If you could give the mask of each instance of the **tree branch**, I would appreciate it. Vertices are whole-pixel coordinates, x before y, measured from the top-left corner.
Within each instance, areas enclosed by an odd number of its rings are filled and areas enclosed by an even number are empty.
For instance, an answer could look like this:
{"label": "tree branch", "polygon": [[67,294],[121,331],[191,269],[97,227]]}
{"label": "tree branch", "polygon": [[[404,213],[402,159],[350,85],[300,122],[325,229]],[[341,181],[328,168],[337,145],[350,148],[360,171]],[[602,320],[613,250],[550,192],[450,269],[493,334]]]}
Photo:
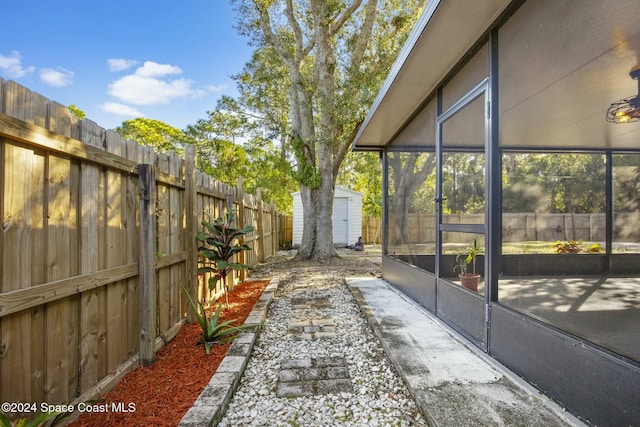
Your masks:
{"label": "tree branch", "polygon": [[[330,37],[336,34],[345,23],[353,14],[360,6],[363,0],[355,0],[343,13],[332,25],[329,30],[329,35]],[[377,0],[370,0],[375,3]]]}
{"label": "tree branch", "polygon": [[260,16],[259,23],[266,40],[274,49],[287,66],[291,67],[293,64],[290,58],[288,58],[286,50],[282,44],[278,39],[272,29],[270,16],[267,7],[261,6],[257,0],[254,0],[254,5]]}
{"label": "tree branch", "polygon": [[369,0],[366,6],[365,18],[356,47],[355,47],[352,59],[352,64],[359,64],[363,58],[365,50],[369,42],[371,35],[373,26],[375,22],[375,18],[377,10],[377,0]]}
{"label": "tree branch", "polygon": [[296,63],[301,63],[303,56],[303,34],[300,26],[298,22],[295,17],[293,4],[293,0],[286,0],[285,16],[286,16],[294,35],[295,48],[295,52],[294,59]]}
{"label": "tree branch", "polygon": [[333,167],[334,180],[337,175],[339,171],[340,166],[358,132],[363,122],[361,119],[355,126],[348,138],[346,138],[344,142],[338,146],[338,149],[335,155],[334,168]]}

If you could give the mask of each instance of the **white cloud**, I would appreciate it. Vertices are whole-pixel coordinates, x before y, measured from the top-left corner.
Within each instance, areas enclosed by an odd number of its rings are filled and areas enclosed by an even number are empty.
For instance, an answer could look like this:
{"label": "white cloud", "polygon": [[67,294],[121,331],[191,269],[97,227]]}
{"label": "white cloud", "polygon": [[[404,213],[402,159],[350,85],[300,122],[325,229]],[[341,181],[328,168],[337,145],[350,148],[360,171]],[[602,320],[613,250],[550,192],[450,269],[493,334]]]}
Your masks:
{"label": "white cloud", "polygon": [[183,72],[179,67],[168,64],[159,64],[152,61],[145,61],[142,67],[139,67],[135,72],[136,76],[147,77],[160,77],[173,74],[180,74]]}
{"label": "white cloud", "polygon": [[141,112],[129,106],[123,104],[112,102],[106,102],[101,105],[101,109],[105,112],[123,116],[127,116],[140,117],[145,116]]}
{"label": "white cloud", "polygon": [[45,68],[40,70],[40,78],[43,83],[56,87],[60,87],[67,86],[73,83],[74,72],[58,67],[57,69]]}
{"label": "white cloud", "polygon": [[215,85],[217,86],[212,85],[206,86],[206,90],[212,93],[218,93],[222,92],[227,89],[228,85],[224,84],[220,85]]}
{"label": "white cloud", "polygon": [[36,69],[32,66],[28,67],[23,67],[22,62],[22,57],[18,51],[11,51],[8,57],[0,54],[0,70],[6,77],[11,78],[19,78],[24,76],[34,71]]}
{"label": "white cloud", "polygon": [[180,74],[183,72],[179,67],[167,64],[160,64],[147,60],[142,67],[137,68],[134,73],[122,77],[112,82],[108,88],[108,93],[126,104],[143,105],[150,105],[167,104],[176,99],[190,97],[196,97],[204,95],[205,91],[193,87],[193,81],[183,78],[170,79],[165,76]]}
{"label": "white cloud", "polygon": [[109,66],[110,71],[123,71],[128,69],[136,65],[139,61],[121,58],[115,59],[108,59],[107,62]]}

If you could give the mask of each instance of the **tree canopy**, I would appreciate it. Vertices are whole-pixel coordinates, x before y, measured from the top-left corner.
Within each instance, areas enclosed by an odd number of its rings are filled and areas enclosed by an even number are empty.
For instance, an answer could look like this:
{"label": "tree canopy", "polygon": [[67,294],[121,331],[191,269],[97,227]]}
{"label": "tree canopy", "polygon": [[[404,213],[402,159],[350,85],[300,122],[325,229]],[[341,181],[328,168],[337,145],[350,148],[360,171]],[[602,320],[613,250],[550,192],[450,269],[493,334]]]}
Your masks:
{"label": "tree canopy", "polygon": [[182,131],[159,120],[144,118],[138,118],[124,121],[120,126],[113,130],[122,136],[122,137],[136,141],[141,144],[152,146],[159,151],[163,152],[174,151],[181,151],[181,143],[183,136]]}
{"label": "tree canopy", "polygon": [[255,95],[251,105],[265,117],[269,117],[275,129],[283,135],[282,145],[291,147],[295,164],[294,177],[299,184],[304,210],[304,221],[302,241],[298,254],[299,258],[325,259],[335,255],[332,239],[332,204],[335,184],[341,164],[361,123],[417,17],[423,2],[418,0],[368,0],[343,1],[339,0],[234,0],[238,14],[239,30],[253,40],[259,51],[252,74],[269,78],[256,78],[257,85],[248,85],[247,89]]}

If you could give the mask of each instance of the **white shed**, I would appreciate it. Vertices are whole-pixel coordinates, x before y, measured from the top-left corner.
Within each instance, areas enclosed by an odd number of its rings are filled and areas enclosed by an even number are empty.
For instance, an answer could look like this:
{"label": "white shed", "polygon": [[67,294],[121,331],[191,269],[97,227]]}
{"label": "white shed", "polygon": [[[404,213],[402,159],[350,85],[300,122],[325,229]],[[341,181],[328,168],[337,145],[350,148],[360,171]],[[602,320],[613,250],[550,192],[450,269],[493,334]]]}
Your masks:
{"label": "white shed", "polygon": [[[361,235],[362,225],[362,193],[361,193],[336,185],[333,204],[333,241],[335,246],[344,246],[355,243]],[[299,246],[302,240],[303,226],[303,206],[300,192],[292,192],[293,202],[293,229],[292,246]]]}

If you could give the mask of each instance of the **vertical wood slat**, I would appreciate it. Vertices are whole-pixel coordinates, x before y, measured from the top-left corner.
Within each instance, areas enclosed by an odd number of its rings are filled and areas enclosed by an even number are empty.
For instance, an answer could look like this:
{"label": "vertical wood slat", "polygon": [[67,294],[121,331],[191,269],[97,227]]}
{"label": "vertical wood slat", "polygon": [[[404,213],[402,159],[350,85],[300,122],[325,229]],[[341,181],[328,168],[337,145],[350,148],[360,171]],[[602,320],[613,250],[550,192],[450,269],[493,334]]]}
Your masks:
{"label": "vertical wood slat", "polygon": [[[104,359],[104,316],[105,292],[103,288],[98,288],[81,294],[80,309],[80,393],[85,392],[100,380],[101,363]],[[100,171],[98,167],[84,162],[81,166],[80,197],[80,274],[87,274],[98,271],[100,262],[99,218],[102,195],[100,191]],[[84,119],[81,123],[81,140],[86,144],[102,148],[101,128],[91,121]]]}
{"label": "vertical wood slat", "polygon": [[[196,158],[195,146],[189,144],[185,149],[185,197],[184,201],[185,207],[185,232],[186,266],[185,272],[186,276],[186,288],[194,301],[197,296],[197,289],[198,283],[196,278],[197,266],[197,243],[196,239],[198,223],[198,216],[201,211],[202,205],[201,199],[197,193],[197,187],[195,163]],[[195,320],[191,310],[186,310],[188,313],[188,319],[191,323]],[[183,314],[187,307],[186,302],[186,298],[182,298],[182,305],[181,309]]]}
{"label": "vertical wood slat", "polygon": [[[126,264],[126,238],[124,224],[126,212],[126,192],[125,179],[120,171],[112,170],[106,170],[106,220],[104,225],[106,237],[106,268],[114,267]],[[106,330],[107,354],[107,372],[111,372],[128,359],[127,342],[127,328],[128,324],[127,313],[127,281],[121,281],[108,285],[106,289],[106,304],[107,326]],[[106,151],[117,155],[124,156],[126,149],[120,136],[111,130],[106,132]]]}
{"label": "vertical wood slat", "polygon": [[[2,222],[3,244],[8,249],[2,250],[1,292],[31,287],[32,278],[31,261],[32,232],[31,221],[32,162],[34,158],[31,150],[5,142],[4,146],[3,185],[3,203]],[[0,389],[1,401],[11,401],[6,398],[14,398],[18,401],[31,398],[33,394],[31,378],[31,354],[32,310],[25,310],[2,318],[0,344],[2,359]],[[5,102],[13,96],[5,85]]]}
{"label": "vertical wood slat", "polygon": [[[78,215],[80,184],[80,171],[79,162],[61,157],[50,155],[49,164],[49,216],[48,239],[49,255],[47,259],[49,264],[47,281],[65,278],[79,274],[79,238]],[[46,351],[45,400],[49,402],[72,401],[79,387],[78,361],[79,357],[79,316],[80,296],[76,295],[47,305],[46,323],[47,329],[53,331],[46,336]],[[67,107],[52,101],[49,105],[48,129],[56,133],[69,137],[76,137],[78,128],[78,118],[73,115]],[[68,247],[68,253],[61,252],[59,247]]]}
{"label": "vertical wood slat", "polygon": [[[236,214],[237,226],[242,229],[246,224],[246,209],[244,187],[242,176],[238,178],[237,193],[238,205]],[[244,264],[246,260],[246,254],[244,250],[236,254],[237,261]],[[235,283],[234,278],[236,274],[235,270],[233,270],[231,276],[230,284],[227,284],[229,290],[233,290]],[[246,274],[245,270],[241,270],[238,275],[240,280],[244,280]],[[245,240],[244,236],[240,236],[238,244],[241,245],[245,245]]]}
{"label": "vertical wood slat", "polygon": [[259,188],[257,191],[257,232],[258,238],[257,242],[258,248],[258,261],[262,263],[265,259],[265,237],[264,216],[263,212],[264,208],[262,198],[262,190]]}
{"label": "vertical wood slat", "polygon": [[[169,239],[170,243],[171,253],[177,253],[184,250],[183,242],[181,237],[184,235],[184,207],[183,202],[184,190],[174,187],[170,187],[170,210],[169,214],[170,220],[170,234]],[[184,280],[185,262],[170,266],[170,278],[169,313],[169,319],[171,327],[180,321],[181,317],[180,302],[181,287],[183,286]],[[172,152],[169,161],[169,174],[176,177],[181,180],[182,176],[182,170],[181,159]]]}
{"label": "vertical wood slat", "polygon": [[147,366],[155,362],[156,309],[155,259],[156,201],[155,171],[153,164],[141,164],[138,168],[140,191],[140,262],[139,267],[140,285],[140,317],[141,321],[140,332],[140,359],[143,366]]}
{"label": "vertical wood slat", "polygon": [[[126,181],[126,217],[125,222],[127,245],[127,263],[137,263],[139,260],[139,186],[139,180],[136,175],[130,174]],[[128,358],[139,352],[140,312],[139,276],[135,276],[127,281],[127,317],[129,326],[128,331]],[[134,141],[126,140],[126,158],[140,163],[142,156],[142,147]]]}
{"label": "vertical wood slat", "polygon": [[[205,188],[204,174],[198,170],[195,174],[196,176],[196,202],[195,223],[194,225],[196,233],[202,229],[201,223],[204,218],[204,213],[206,206],[207,197],[202,193],[198,193],[198,187]],[[203,286],[204,279],[201,274],[196,274],[196,278],[192,284],[193,288],[188,290],[194,301],[200,294],[200,290]],[[187,310],[187,320],[192,323],[195,319],[191,310]],[[197,241],[196,243],[196,257],[197,255]],[[197,268],[193,271],[197,272]]]}
{"label": "vertical wood slat", "polygon": [[[76,258],[70,253],[66,253],[59,248],[68,248],[70,241],[70,230],[69,215],[73,210],[70,196],[71,162],[67,159],[51,155],[49,159],[48,182],[48,214],[46,258],[47,262],[47,282],[70,277],[70,260]],[[66,343],[71,335],[70,315],[71,297],[47,304],[45,317],[46,333],[43,341],[45,345],[46,364],[44,378],[44,401],[49,402],[69,401],[72,397],[69,388],[70,355],[68,346],[60,343]]]}
{"label": "vertical wood slat", "polygon": [[4,81],[3,103],[4,113],[10,116],[42,127],[46,127],[47,123],[49,103],[48,99],[37,93],[30,90],[14,81]]}
{"label": "vertical wood slat", "polygon": [[[158,184],[156,188],[157,200],[156,211],[156,230],[157,252],[161,255],[167,255],[171,253],[169,237],[170,233],[170,194],[168,185],[164,184]],[[171,326],[169,320],[169,314],[168,310],[170,289],[170,272],[168,267],[163,267],[157,273],[157,296],[158,322],[157,326],[161,332],[166,333]],[[169,173],[168,155],[161,153],[157,157],[156,162],[156,166],[159,172]]]}

